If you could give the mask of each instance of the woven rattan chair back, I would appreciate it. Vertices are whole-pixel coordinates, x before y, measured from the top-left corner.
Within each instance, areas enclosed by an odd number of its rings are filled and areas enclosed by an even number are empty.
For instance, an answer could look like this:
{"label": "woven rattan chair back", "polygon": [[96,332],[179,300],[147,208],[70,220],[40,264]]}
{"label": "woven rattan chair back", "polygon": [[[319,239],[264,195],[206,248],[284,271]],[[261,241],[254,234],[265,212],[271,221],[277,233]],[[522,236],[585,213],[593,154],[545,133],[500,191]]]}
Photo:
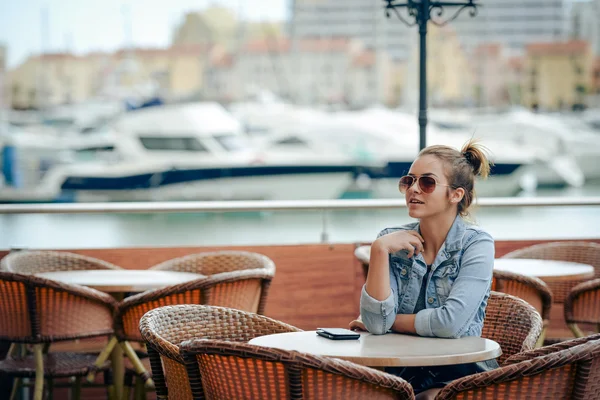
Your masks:
{"label": "woven rattan chair back", "polygon": [[596,333],[600,332],[600,279],[595,279],[588,282],[582,283],[574,287],[569,294],[565,302],[564,309],[565,320],[567,324],[576,337],[581,337],[586,336],[586,332]]}
{"label": "woven rattan chair back", "polygon": [[543,323],[540,314],[530,305],[523,300],[516,297],[503,293],[492,291],[488,300],[482,333],[481,337],[493,340],[501,345],[502,355],[497,359],[500,366],[509,357],[514,354],[524,351],[534,349],[543,329]]}
{"label": "woven rattan chair back", "polygon": [[[33,357],[18,358],[11,350],[8,357],[0,362],[0,371],[15,378],[13,392],[19,388],[23,377],[35,377],[34,399],[41,400],[43,396],[45,378],[51,383],[57,377],[76,377],[73,399],[78,397],[82,377],[94,368],[95,355],[63,352],[50,354],[44,357],[43,349],[53,342],[102,336],[110,336],[113,332],[113,315],[117,304],[111,296],[88,288],[64,284],[30,275],[25,275],[8,272],[0,272],[0,342],[12,343],[11,349],[17,349],[19,344],[33,345]],[[106,370],[108,365],[98,365],[98,370]]]}
{"label": "woven rattan chair back", "polygon": [[274,275],[275,271],[275,265],[271,259],[261,254],[243,251],[218,251],[216,252],[207,252],[192,254],[177,258],[171,259],[151,267],[151,269],[165,270],[196,273],[204,275],[211,275],[224,272],[228,272],[244,270],[254,270],[258,269],[270,272]]}
{"label": "woven rattan chair back", "polygon": [[[436,400],[461,399],[513,399],[534,400],[575,399],[600,399],[600,340],[589,340],[589,341],[515,363],[510,363],[498,369],[465,377],[454,381],[449,384],[437,395]],[[534,350],[534,352],[542,351],[542,348]]]}
{"label": "woven rattan chair back", "polygon": [[89,288],[65,284],[29,275],[24,275],[7,272],[0,272],[0,341],[24,343],[49,343],[57,341],[109,335],[113,332],[113,315],[116,303],[111,296]]}
{"label": "woven rattan chair back", "polygon": [[263,314],[270,284],[275,274],[275,264],[271,259],[261,254],[243,251],[220,251],[193,254],[169,260],[151,267],[151,269],[198,273],[207,276],[211,276],[224,273],[239,273],[251,271],[262,274],[263,278],[255,289],[259,291],[259,297],[251,296],[253,300],[258,299],[257,305],[238,307],[232,306],[224,303],[231,302],[230,296],[234,296],[237,291],[241,290],[245,293],[249,293],[250,286],[254,286],[257,282],[243,281],[230,282],[212,290],[211,298],[214,300],[206,304],[222,305]]}
{"label": "woven rattan chair back", "polygon": [[401,378],[373,369],[338,359],[315,356],[304,353],[255,346],[244,343],[237,343],[214,340],[201,340],[195,339],[181,344],[181,352],[184,357],[194,399],[208,398],[213,399],[231,399],[235,398],[256,399],[413,399],[414,395],[410,384]]}
{"label": "woven rattan chair back", "polygon": [[171,305],[188,304],[221,306],[251,312],[259,311],[261,301],[265,301],[261,288],[264,281],[271,279],[271,275],[263,271],[249,270],[216,274],[211,276],[188,282],[142,293],[124,299],[119,305],[115,323],[116,334],[119,340],[143,341],[139,329],[140,319],[145,313],[156,308]]}
{"label": "woven rattan chair back", "polygon": [[499,292],[506,293],[522,299],[531,305],[541,314],[543,322],[543,329],[536,346],[538,347],[543,345],[545,334],[549,322],[552,303],[552,295],[547,285],[540,279],[504,271],[499,271],[495,270],[493,276],[492,290]]}
{"label": "woven rattan chair back", "polygon": [[89,270],[122,269],[120,267],[99,259],[67,252],[47,251],[18,251],[10,253],[3,258],[0,263],[0,270],[22,274],[31,274],[60,271]]}
{"label": "woven rattan chair back", "polygon": [[221,307],[197,305],[178,305],[158,308],[151,310],[142,317],[138,328],[148,348],[155,385],[159,398],[166,398],[175,399],[192,399],[190,385],[179,349],[179,344],[184,341],[197,338],[216,339],[237,342],[246,342],[256,337],[270,334],[301,331],[299,329],[287,324],[256,314],[234,309]]}
{"label": "woven rattan chair back", "polygon": [[[595,270],[595,277],[600,279],[600,244],[589,242],[554,242],[535,245],[513,251],[503,256],[502,258],[516,258],[535,259],[552,260],[574,262],[592,265]],[[548,282],[548,286],[553,294],[553,301],[556,303],[563,303],[573,287],[584,280],[564,280],[562,281]]]}

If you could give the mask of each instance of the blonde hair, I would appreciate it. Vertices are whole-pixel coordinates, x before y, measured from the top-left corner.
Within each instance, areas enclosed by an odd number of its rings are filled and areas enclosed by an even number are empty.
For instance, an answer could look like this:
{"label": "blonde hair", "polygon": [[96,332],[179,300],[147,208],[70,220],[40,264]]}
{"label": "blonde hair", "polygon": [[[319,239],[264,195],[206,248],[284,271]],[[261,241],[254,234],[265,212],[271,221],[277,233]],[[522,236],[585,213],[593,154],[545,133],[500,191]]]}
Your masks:
{"label": "blonde hair", "polygon": [[450,186],[454,189],[463,188],[465,193],[458,205],[458,213],[465,218],[469,215],[469,209],[475,197],[475,178],[478,176],[484,179],[488,177],[493,164],[488,157],[489,152],[487,148],[479,143],[477,139],[471,139],[465,143],[460,151],[448,146],[442,145],[434,145],[427,147],[420,152],[418,156],[432,155],[438,158],[446,165],[445,174]]}

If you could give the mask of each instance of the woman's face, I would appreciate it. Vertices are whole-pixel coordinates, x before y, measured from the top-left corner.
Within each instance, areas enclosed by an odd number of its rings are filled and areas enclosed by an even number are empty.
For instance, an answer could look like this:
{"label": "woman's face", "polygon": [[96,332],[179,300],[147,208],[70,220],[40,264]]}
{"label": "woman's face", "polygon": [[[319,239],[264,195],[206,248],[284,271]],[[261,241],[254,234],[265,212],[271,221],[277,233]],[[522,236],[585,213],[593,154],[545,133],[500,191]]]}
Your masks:
{"label": "woman's face", "polygon": [[419,219],[431,217],[446,213],[456,213],[458,203],[455,191],[448,186],[449,184],[444,172],[444,166],[441,160],[434,156],[430,155],[426,155],[418,158],[414,161],[409,171],[408,175],[417,178],[425,176],[433,178],[437,184],[432,193],[425,193],[421,188],[416,180],[413,185],[406,190],[405,197],[407,204],[410,217]]}

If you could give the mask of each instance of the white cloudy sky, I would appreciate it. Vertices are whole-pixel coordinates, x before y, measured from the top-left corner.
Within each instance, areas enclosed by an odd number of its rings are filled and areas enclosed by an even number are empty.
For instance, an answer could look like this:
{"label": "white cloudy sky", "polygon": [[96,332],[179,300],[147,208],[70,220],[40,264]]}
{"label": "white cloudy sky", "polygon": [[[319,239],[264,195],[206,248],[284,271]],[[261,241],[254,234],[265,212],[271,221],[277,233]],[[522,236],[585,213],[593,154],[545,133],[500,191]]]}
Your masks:
{"label": "white cloudy sky", "polygon": [[[166,46],[170,41],[173,27],[180,21],[186,11],[200,10],[214,4],[227,6],[251,20],[264,20],[285,19],[288,14],[288,0],[88,0],[0,0],[0,42],[8,46],[8,63],[10,68],[21,62],[30,54],[39,52],[43,49],[54,51],[63,51],[67,48],[77,52],[85,52],[95,50],[113,50],[123,46],[126,40],[123,10],[130,9],[131,21],[131,39],[136,46]],[[42,35],[43,8],[47,8],[48,22],[47,35]]]}

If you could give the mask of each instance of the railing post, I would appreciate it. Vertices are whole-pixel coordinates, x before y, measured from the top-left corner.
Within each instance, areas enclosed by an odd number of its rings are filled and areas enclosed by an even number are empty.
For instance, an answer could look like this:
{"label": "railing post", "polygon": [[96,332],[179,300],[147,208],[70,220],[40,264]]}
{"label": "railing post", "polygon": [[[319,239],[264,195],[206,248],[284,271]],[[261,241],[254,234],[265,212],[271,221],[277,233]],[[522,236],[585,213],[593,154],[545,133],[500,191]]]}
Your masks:
{"label": "railing post", "polygon": [[321,243],[325,244],[329,243],[328,223],[328,219],[329,215],[327,210],[323,210],[322,215],[322,224],[321,239]]}

